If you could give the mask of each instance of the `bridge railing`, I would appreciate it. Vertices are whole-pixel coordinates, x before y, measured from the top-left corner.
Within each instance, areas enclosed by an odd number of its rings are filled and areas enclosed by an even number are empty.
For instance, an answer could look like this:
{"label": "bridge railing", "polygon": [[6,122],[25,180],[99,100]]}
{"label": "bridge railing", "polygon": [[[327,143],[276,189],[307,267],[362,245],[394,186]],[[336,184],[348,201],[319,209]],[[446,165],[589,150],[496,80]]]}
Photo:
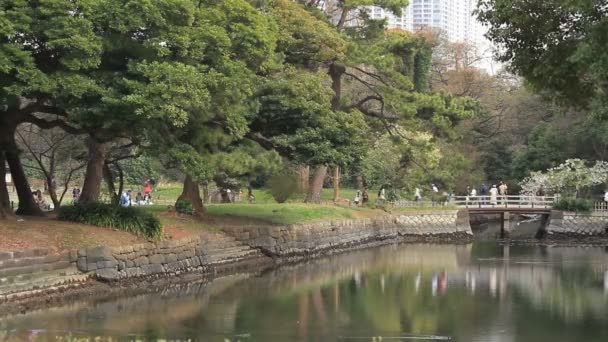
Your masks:
{"label": "bridge railing", "polygon": [[[400,208],[432,207],[441,206],[450,206],[462,208],[536,208],[540,209],[543,208],[547,209],[551,208],[556,200],[555,196],[542,196],[514,195],[498,196],[494,199],[490,196],[484,196],[478,195],[476,196],[454,196],[445,201],[432,201],[424,200],[420,201],[402,200],[390,202],[393,207]],[[606,206],[606,211],[608,214],[608,206]]]}
{"label": "bridge railing", "polygon": [[547,208],[545,209],[551,208],[556,200],[556,197],[552,196],[513,195],[499,195],[495,198],[485,195],[479,195],[475,196],[457,196],[453,197],[450,203],[458,207],[471,208]]}

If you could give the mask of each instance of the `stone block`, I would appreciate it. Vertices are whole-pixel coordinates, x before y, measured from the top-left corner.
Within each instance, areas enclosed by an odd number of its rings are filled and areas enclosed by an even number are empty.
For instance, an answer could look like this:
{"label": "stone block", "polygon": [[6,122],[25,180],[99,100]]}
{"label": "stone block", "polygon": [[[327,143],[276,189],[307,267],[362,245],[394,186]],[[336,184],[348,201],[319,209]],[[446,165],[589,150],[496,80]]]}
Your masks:
{"label": "stone block", "polygon": [[96,274],[97,278],[104,280],[114,281],[120,279],[121,275],[120,272],[115,269],[109,268],[105,268],[97,271]]}
{"label": "stone block", "polygon": [[99,247],[88,248],[86,252],[87,258],[89,263],[92,263],[100,261],[115,261],[113,254],[112,248],[105,246],[97,246]]}
{"label": "stone block", "polygon": [[163,269],[162,265],[158,264],[149,264],[141,267],[142,272],[146,275],[152,275],[162,273],[164,273],[164,269]]}
{"label": "stone block", "polygon": [[98,266],[97,268],[97,263],[87,263],[86,270],[90,272],[90,271],[94,271],[97,270]]}
{"label": "stone block", "polygon": [[131,268],[135,267],[135,265],[134,261],[130,260],[126,260],[125,263],[126,268]]}
{"label": "stone block", "polygon": [[166,263],[170,263],[177,262],[178,258],[177,259],[177,255],[173,254],[168,254],[167,256],[166,254],[165,261]]}
{"label": "stone block", "polygon": [[120,261],[119,263],[118,261],[118,270],[121,271],[122,271],[126,269],[126,263],[124,261]]}
{"label": "stone block", "polygon": [[161,264],[165,262],[165,256],[161,254],[155,254],[151,256],[150,255],[149,260],[150,264]]}
{"label": "stone block", "polygon": [[0,252],[0,261],[5,260],[13,259],[13,252]]}
{"label": "stone block", "polygon": [[116,268],[117,264],[118,265],[117,261],[100,261],[98,262],[97,263],[97,267],[98,269],[109,268]]}
{"label": "stone block", "polygon": [[139,257],[134,260],[133,261],[136,267],[137,266],[141,266],[149,264],[149,259],[146,257],[143,256]]}
{"label": "stone block", "polygon": [[85,272],[89,271],[88,270],[87,265],[87,261],[86,257],[79,257],[77,263],[77,267],[80,271]]}

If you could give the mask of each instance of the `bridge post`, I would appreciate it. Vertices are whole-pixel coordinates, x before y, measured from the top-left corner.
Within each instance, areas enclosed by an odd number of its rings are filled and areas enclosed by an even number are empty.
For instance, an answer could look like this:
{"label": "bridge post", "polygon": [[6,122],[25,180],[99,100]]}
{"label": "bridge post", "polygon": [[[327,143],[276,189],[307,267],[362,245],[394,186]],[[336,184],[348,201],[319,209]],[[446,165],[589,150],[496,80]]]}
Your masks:
{"label": "bridge post", "polygon": [[500,217],[500,235],[501,239],[504,239],[505,237],[505,212],[501,212]]}

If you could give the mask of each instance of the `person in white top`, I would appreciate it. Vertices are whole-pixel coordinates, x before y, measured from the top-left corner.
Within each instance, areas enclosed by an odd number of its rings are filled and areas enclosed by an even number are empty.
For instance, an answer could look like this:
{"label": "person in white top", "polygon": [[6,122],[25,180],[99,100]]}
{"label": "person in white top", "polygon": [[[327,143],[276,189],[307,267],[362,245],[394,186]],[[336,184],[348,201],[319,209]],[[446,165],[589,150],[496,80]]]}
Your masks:
{"label": "person in white top", "polygon": [[606,190],[604,196],[604,201],[607,202],[608,202],[608,190]]}
{"label": "person in white top", "polygon": [[415,190],[415,201],[418,202],[422,200],[421,192],[420,188],[416,187]]}
{"label": "person in white top", "polygon": [[434,184],[432,184],[432,191],[436,193],[437,193],[439,192],[438,187]]}
{"label": "person in white top", "polygon": [[490,202],[492,205],[496,205],[497,203],[498,190],[496,186],[497,185],[493,185],[491,189],[489,190],[490,196]]}

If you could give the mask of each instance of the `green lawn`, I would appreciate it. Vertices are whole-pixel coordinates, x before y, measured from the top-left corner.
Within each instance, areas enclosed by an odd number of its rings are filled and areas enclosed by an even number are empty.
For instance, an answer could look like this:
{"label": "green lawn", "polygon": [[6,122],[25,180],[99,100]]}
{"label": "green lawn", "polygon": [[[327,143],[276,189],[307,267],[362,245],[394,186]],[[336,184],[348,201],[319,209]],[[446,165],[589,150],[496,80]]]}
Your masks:
{"label": "green lawn", "polygon": [[258,203],[254,204],[211,204],[207,206],[208,213],[212,215],[225,215],[257,219],[278,224],[290,224],[327,219],[348,219],[363,216],[369,216],[376,212],[372,210],[363,208],[350,208],[335,206],[330,206],[292,203],[282,204],[263,204]]}
{"label": "green lawn", "polygon": [[[155,188],[153,195],[154,199],[161,200],[157,202],[164,204],[174,202],[181,193],[183,187],[179,184],[170,184]],[[272,204],[276,203],[268,189],[265,188],[261,189],[253,189],[257,204]],[[344,188],[340,190],[340,198],[353,201],[357,190],[349,188]],[[333,189],[329,188],[322,189],[322,201],[333,201]],[[369,191],[369,199],[371,203],[374,203],[377,198],[377,193],[374,191]],[[289,201],[291,203],[302,203],[305,195],[301,195]],[[242,191],[244,192],[243,196],[246,197],[246,188]]]}

